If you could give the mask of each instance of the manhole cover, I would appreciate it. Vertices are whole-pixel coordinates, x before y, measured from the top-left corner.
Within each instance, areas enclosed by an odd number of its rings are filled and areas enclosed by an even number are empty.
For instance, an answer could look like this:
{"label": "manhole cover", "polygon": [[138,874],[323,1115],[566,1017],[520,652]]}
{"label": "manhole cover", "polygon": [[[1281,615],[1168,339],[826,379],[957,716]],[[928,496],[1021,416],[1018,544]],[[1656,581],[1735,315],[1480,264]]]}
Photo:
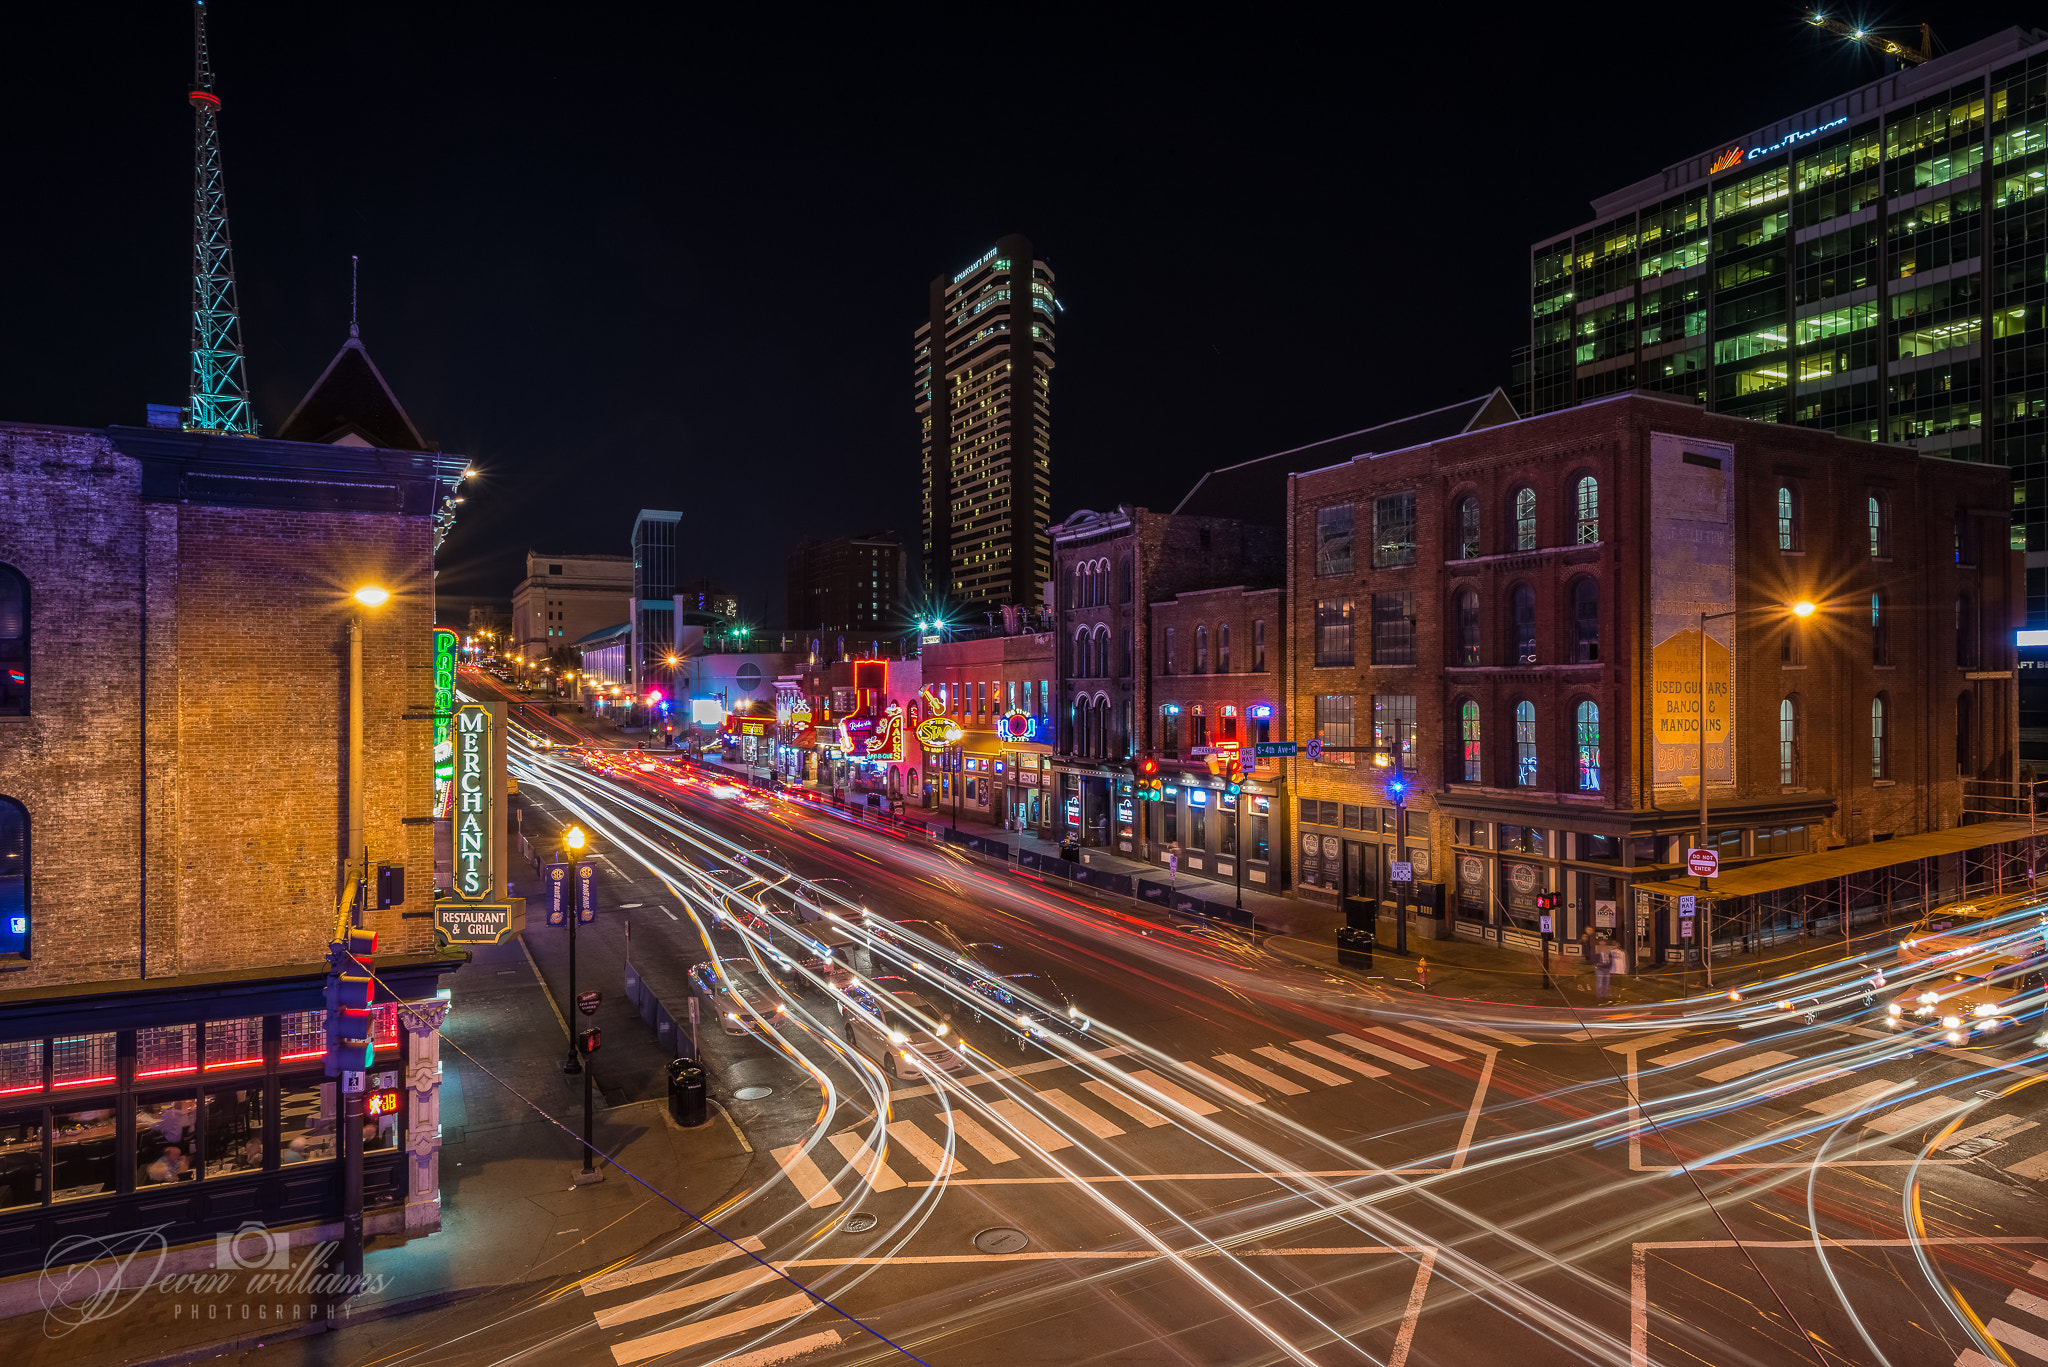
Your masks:
{"label": "manhole cover", "polygon": [[736,1099],[748,1101],[763,1099],[773,1094],[773,1088],[765,1086],[749,1086],[737,1090],[734,1094]]}
{"label": "manhole cover", "polygon": [[982,1252],[993,1254],[1005,1254],[1019,1252],[1028,1246],[1029,1238],[1022,1231],[1009,1227],[995,1227],[983,1231],[974,1236],[973,1245]]}
{"label": "manhole cover", "polygon": [[840,1227],[843,1231],[855,1233],[865,1232],[875,1227],[878,1219],[873,1214],[861,1213],[848,1216],[841,1222]]}

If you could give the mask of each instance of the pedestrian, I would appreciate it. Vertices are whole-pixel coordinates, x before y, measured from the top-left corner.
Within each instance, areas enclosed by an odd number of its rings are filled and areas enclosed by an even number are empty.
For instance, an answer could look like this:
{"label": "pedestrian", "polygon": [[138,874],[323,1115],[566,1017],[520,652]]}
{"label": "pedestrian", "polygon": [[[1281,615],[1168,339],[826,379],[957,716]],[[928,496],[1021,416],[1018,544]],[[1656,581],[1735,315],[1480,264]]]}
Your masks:
{"label": "pedestrian", "polygon": [[1582,960],[1588,973],[1594,970],[1594,958],[1599,945],[1599,933],[1592,924],[1583,925],[1579,940],[1582,947]]}
{"label": "pedestrian", "polygon": [[1610,981],[1613,965],[1612,958],[1614,950],[1603,938],[1596,941],[1594,949],[1595,982],[1596,1002],[1602,1005],[1608,1001],[1610,990]]}

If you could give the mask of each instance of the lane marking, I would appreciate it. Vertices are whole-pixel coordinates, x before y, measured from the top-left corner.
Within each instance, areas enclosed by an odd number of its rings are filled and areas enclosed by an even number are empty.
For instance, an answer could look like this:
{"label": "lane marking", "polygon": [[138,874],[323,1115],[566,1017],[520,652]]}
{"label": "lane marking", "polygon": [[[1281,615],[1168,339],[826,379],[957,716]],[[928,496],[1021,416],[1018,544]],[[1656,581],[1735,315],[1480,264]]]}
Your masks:
{"label": "lane marking", "polygon": [[1409,1055],[1386,1049],[1346,1033],[1337,1033],[1328,1037],[1334,1041],[1405,1069],[1418,1070],[1426,1068],[1428,1064]]}
{"label": "lane marking", "polygon": [[983,1158],[992,1163],[1014,1161],[1018,1155],[973,1118],[953,1110],[945,1115],[959,1141],[964,1142]]}
{"label": "lane marking", "polygon": [[1745,1095],[1744,1102],[1771,1100],[1853,1074],[1857,1070],[1847,1067],[1824,1069],[1810,1073],[1798,1075],[1780,1082],[1755,1089]]}
{"label": "lane marking", "polygon": [[764,1252],[764,1244],[758,1236],[749,1236],[739,1242],[738,1247],[723,1243],[707,1248],[659,1259],[587,1281],[580,1288],[587,1297],[705,1266],[728,1257],[738,1256],[741,1251]]}
{"label": "lane marking", "polygon": [[1199,1095],[1193,1093],[1151,1070],[1141,1069],[1132,1072],[1128,1076],[1163,1097],[1197,1115],[1208,1115],[1220,1113],[1220,1108]]}
{"label": "lane marking", "polygon": [[1059,1088],[1048,1088],[1037,1093],[1038,1097],[1057,1108],[1098,1138],[1112,1138],[1124,1135],[1125,1130]]}
{"label": "lane marking", "polygon": [[[1163,1258],[1156,1250],[1031,1250],[1011,1254],[893,1255],[795,1259],[774,1263],[778,1270],[818,1267],[851,1267],[911,1265],[950,1265],[1034,1261],[1133,1261]],[[1377,1254],[1423,1255],[1434,1258],[1435,1246],[1389,1245],[1263,1249],[1235,1249],[1224,1243],[1224,1254],[1235,1258],[1314,1256],[1354,1257]],[[1217,1252],[1207,1246],[1182,1251],[1181,1256],[1190,1259],[1218,1257]]]}
{"label": "lane marking", "polygon": [[2023,1121],[2015,1116],[2005,1115],[1964,1128],[1954,1133],[1937,1146],[1937,1152],[1969,1139],[1984,1137],[2006,1142],[2015,1136],[2038,1126],[2039,1122]]}
{"label": "lane marking", "polygon": [[1005,1122],[1040,1149],[1048,1153],[1071,1147],[1072,1142],[1028,1111],[1016,1100],[1006,1097],[992,1101],[991,1107]]}
{"label": "lane marking", "polygon": [[1100,1080],[1090,1079],[1083,1082],[1082,1086],[1148,1128],[1169,1124],[1168,1118],[1145,1106],[1135,1098]]}
{"label": "lane marking", "polygon": [[1996,1364],[1973,1349],[1966,1349],[1957,1357],[1954,1367],[2000,1367],[2000,1364]]}
{"label": "lane marking", "polygon": [[1261,1084],[1284,1095],[1306,1095],[1307,1089],[1235,1054],[1226,1053],[1214,1056],[1214,1061],[1241,1073]]}
{"label": "lane marking", "polygon": [[672,921],[678,920],[674,912],[670,911],[664,906],[658,906],[657,909],[661,910],[664,914],[668,915]]}
{"label": "lane marking", "polygon": [[619,910],[638,909],[644,906],[644,903],[633,903],[631,904],[620,904],[617,909]]}
{"label": "lane marking", "polygon": [[811,1207],[816,1208],[838,1203],[843,1200],[800,1144],[771,1150],[771,1155]]}
{"label": "lane marking", "polygon": [[1387,1367],[1405,1367],[1436,1256],[1436,1249],[1430,1248],[1419,1260],[1415,1282],[1410,1295],[1394,1348],[1387,1361]]}
{"label": "lane marking", "polygon": [[1395,1042],[1404,1047],[1445,1062],[1462,1062],[1464,1056],[1421,1041],[1384,1026],[1366,1027],[1365,1032]]}
{"label": "lane marking", "polygon": [[1353,1070],[1369,1078],[1390,1076],[1387,1071],[1318,1042],[1310,1040],[1296,1040],[1291,1042],[1292,1047]]}
{"label": "lane marking", "polygon": [[780,1278],[772,1267],[754,1266],[738,1272],[708,1279],[595,1312],[594,1319],[599,1328],[608,1328],[722,1298]]}
{"label": "lane marking", "polygon": [[1217,1075],[1190,1061],[1182,1061],[1179,1066],[1186,1071],[1206,1081],[1225,1096],[1243,1105],[1264,1105],[1264,1099],[1252,1095]]}
{"label": "lane marking", "polygon": [[965,1167],[956,1159],[949,1157],[943,1147],[929,1138],[911,1121],[903,1120],[889,1123],[886,1130],[897,1144],[919,1161],[935,1176],[942,1177],[963,1171]]}
{"label": "lane marking", "polygon": [[807,1294],[797,1293],[768,1303],[615,1345],[611,1351],[618,1367],[675,1352],[715,1339],[729,1336],[797,1315],[814,1303]]}
{"label": "lane marking", "polygon": [[1662,1067],[1681,1065],[1730,1049],[1741,1047],[1744,1042],[1725,1038],[1696,1045],[1690,1048],[1649,1058],[1645,1062],[1651,1066]]}
{"label": "lane marking", "polygon": [[1768,1051],[1699,1072],[1697,1076],[1710,1082],[1721,1083],[1782,1063],[1796,1060],[1796,1055],[1780,1051]]}
{"label": "lane marking", "polygon": [[1262,1046],[1251,1051],[1326,1086],[1347,1085],[1353,1079],[1336,1074],[1316,1065],[1296,1058],[1277,1046]]}

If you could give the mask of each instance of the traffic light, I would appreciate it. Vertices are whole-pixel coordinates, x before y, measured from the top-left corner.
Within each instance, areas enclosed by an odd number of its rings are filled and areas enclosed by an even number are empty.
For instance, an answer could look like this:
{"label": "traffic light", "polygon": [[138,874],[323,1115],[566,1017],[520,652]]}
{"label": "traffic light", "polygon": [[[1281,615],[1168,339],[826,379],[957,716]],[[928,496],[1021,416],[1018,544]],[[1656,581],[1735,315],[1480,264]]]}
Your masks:
{"label": "traffic light", "polygon": [[325,1071],[331,1078],[350,1071],[367,1070],[375,1053],[371,1023],[375,984],[366,959],[375,954],[376,933],[351,927],[341,940],[329,944],[329,973],[325,989]]}
{"label": "traffic light", "polygon": [[577,1038],[577,1044],[578,1052],[587,1056],[595,1054],[601,1046],[601,1028],[587,1028],[580,1032]]}
{"label": "traffic light", "polygon": [[1150,777],[1159,773],[1159,765],[1157,759],[1146,757],[1139,761],[1138,768],[1138,773],[1143,776]]}

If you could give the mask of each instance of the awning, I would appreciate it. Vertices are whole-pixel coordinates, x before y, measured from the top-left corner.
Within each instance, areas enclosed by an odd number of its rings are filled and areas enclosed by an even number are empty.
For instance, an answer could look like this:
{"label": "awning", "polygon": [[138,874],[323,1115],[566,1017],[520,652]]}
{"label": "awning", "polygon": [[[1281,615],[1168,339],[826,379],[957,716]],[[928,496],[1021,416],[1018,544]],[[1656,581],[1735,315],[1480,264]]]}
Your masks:
{"label": "awning", "polygon": [[1702,895],[1721,900],[1781,890],[2030,837],[2032,826],[2024,821],[1982,823],[1748,865],[1713,878],[1703,895],[1696,879],[1635,885],[1635,889],[1669,896]]}

